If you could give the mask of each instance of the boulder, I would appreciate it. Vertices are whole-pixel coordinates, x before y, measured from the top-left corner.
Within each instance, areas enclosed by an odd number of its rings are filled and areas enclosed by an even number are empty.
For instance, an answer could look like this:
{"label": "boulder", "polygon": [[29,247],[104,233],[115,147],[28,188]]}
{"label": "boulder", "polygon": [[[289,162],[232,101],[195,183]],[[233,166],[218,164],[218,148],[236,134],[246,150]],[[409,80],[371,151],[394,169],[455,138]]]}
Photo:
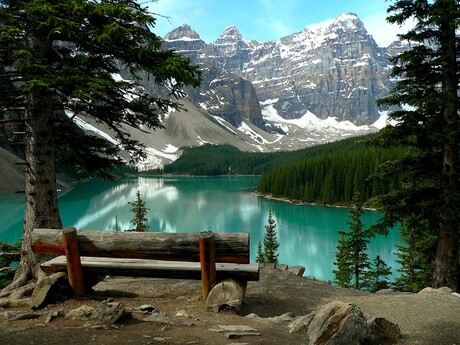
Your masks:
{"label": "boulder", "polygon": [[303,266],[292,266],[288,268],[288,271],[298,276],[303,276],[303,275],[305,271],[305,267]]}
{"label": "boulder", "polygon": [[367,337],[369,332],[366,319],[360,308],[353,304],[336,301],[327,304],[317,309],[308,326],[307,335],[309,340],[308,345],[332,344],[337,345],[357,345],[362,344]]}
{"label": "boulder", "polygon": [[334,301],[318,308],[311,313],[297,318],[288,325],[289,333],[305,332],[307,337],[306,345],[346,345],[377,344],[382,342],[386,344],[395,343],[402,339],[401,332],[398,325],[380,317],[372,319],[368,322],[359,307],[353,304]]}
{"label": "boulder", "polygon": [[383,341],[389,340],[395,342],[396,342],[402,339],[402,334],[398,325],[391,322],[384,318],[380,317],[375,317],[368,321],[369,333],[368,340],[379,343]]}

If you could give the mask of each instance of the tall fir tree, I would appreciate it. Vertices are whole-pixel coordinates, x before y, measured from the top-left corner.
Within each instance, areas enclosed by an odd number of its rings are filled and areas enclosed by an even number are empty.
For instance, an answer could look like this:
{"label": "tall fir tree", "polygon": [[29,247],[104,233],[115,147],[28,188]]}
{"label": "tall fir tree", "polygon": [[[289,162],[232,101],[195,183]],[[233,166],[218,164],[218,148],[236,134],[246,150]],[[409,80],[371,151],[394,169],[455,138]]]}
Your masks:
{"label": "tall fir tree", "polygon": [[459,65],[460,61],[460,44],[459,33],[460,3],[456,0],[400,0],[389,6],[388,22],[402,24],[409,20],[415,20],[415,27],[406,34],[401,35],[401,39],[410,43],[410,48],[393,59],[392,77],[398,81],[388,97],[382,99],[379,103],[390,108],[390,118],[397,123],[392,126],[388,126],[379,133],[378,143],[382,145],[405,146],[410,150],[404,159],[386,165],[382,172],[382,176],[391,176],[398,173],[402,178],[402,184],[394,191],[379,198],[378,202],[385,215],[380,224],[381,229],[390,227],[399,222],[404,223],[407,217],[411,218],[411,231],[419,232],[418,238],[422,237],[427,222],[436,230],[437,246],[431,283],[433,287],[447,286],[455,290],[460,289],[459,254],[460,191],[459,140],[460,136],[458,88],[460,81]]}
{"label": "tall fir tree", "polygon": [[352,286],[356,289],[366,288],[368,285],[368,280],[367,280],[370,264],[367,252],[367,246],[370,241],[369,238],[369,232],[365,229],[361,219],[363,212],[363,204],[361,200],[360,194],[356,189],[353,196],[353,206],[350,210],[349,215],[349,220],[346,222],[349,228],[347,232],[342,232],[345,238],[346,246],[348,249],[346,256],[349,260],[351,273],[353,284]]}
{"label": "tall fir tree", "polygon": [[338,268],[333,271],[335,278],[334,283],[338,286],[346,288],[352,288],[352,274],[351,265],[350,250],[347,239],[347,232],[339,230],[339,239],[336,252],[335,254],[336,260],[333,264]]}
{"label": "tall fir tree", "polygon": [[[17,1],[13,0],[3,0],[0,7],[0,106],[2,113],[21,109],[25,117],[26,147],[26,160],[25,209],[22,257],[13,283],[2,291],[3,296],[42,274],[38,264],[44,258],[33,254],[31,248],[31,233],[34,228],[63,228],[58,208],[56,189],[56,160],[68,158],[79,170],[110,177],[110,168],[123,162],[118,153],[121,149],[131,153],[133,161],[144,156],[142,144],[129,137],[128,126],[143,131],[161,127],[160,115],[179,107],[178,98],[184,95],[184,87],[200,85],[201,73],[198,67],[192,66],[190,60],[173,51],[162,49],[162,40],[151,31],[155,24],[155,19],[145,6],[133,0],[90,1],[80,0],[43,1],[39,0]],[[86,136],[72,121],[81,115],[106,126],[113,132],[115,144],[95,136]],[[143,77],[148,78],[150,82],[167,89],[165,96],[149,94],[146,89],[136,86],[136,82]],[[129,75],[132,81],[123,80],[120,75]]]}
{"label": "tall fir tree", "polygon": [[271,263],[278,264],[278,255],[277,251],[279,247],[279,243],[277,239],[276,223],[272,216],[272,212],[270,208],[268,216],[268,223],[265,227],[264,242],[264,253],[263,255],[265,263]]}
{"label": "tall fir tree", "polygon": [[131,222],[135,227],[132,231],[141,232],[148,232],[148,226],[147,224],[148,220],[146,216],[149,209],[146,207],[146,203],[141,197],[140,191],[137,191],[136,196],[136,200],[132,202],[127,202],[131,207],[130,211],[133,215]]}
{"label": "tall fir tree", "polygon": [[390,284],[388,276],[392,274],[391,268],[386,263],[378,254],[374,259],[372,263],[372,268],[369,272],[369,289],[373,292],[380,290],[389,288]]}
{"label": "tall fir tree", "polygon": [[265,261],[264,257],[263,248],[261,241],[258,242],[257,250],[256,263],[264,263]]}
{"label": "tall fir tree", "polygon": [[[396,278],[394,285],[398,290],[412,292],[417,292],[426,287],[430,286],[434,267],[434,260],[436,253],[436,245],[437,237],[435,233],[428,223],[422,224],[417,219],[416,223],[418,227],[417,229],[413,227],[409,217],[405,221],[401,226],[400,231],[402,244],[397,246],[397,261],[400,265],[397,271],[401,274]],[[424,231],[420,231],[420,226],[424,226]]]}

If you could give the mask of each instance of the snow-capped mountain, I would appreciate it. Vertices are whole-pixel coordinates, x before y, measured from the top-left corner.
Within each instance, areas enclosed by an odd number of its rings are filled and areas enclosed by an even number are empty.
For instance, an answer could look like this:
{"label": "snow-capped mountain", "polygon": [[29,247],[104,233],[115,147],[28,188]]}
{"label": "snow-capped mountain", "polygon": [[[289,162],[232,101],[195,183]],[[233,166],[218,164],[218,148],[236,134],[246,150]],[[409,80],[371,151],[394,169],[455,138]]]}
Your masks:
{"label": "snow-capped mountain", "polygon": [[[178,158],[183,146],[195,146],[207,143],[220,144],[231,144],[244,151],[264,152],[280,150],[294,150],[347,137],[377,131],[387,123],[386,114],[377,108],[375,100],[386,95],[392,86],[388,76],[390,69],[389,58],[394,54],[401,52],[405,47],[395,42],[387,48],[379,48],[356,15],[347,13],[327,23],[308,28],[277,41],[261,42],[245,40],[235,26],[229,26],[215,42],[208,44],[201,40],[199,34],[185,24],[164,36],[164,46],[183,54],[202,67],[203,81],[201,88],[187,90],[188,96],[181,101],[186,111],[177,111],[165,115],[163,122],[164,127],[149,134],[131,129],[130,134],[146,146],[147,159],[137,165],[140,170],[158,168]],[[111,140],[110,130],[83,118],[75,118],[77,124],[88,133]],[[166,93],[146,78],[140,85],[150,91],[168,97]],[[129,72],[117,77],[129,79]],[[7,135],[0,130],[0,139]]]}
{"label": "snow-capped mountain", "polygon": [[[387,78],[390,70],[389,60],[390,56],[386,48],[379,48],[372,37],[367,32],[363,24],[355,14],[346,13],[333,20],[324,24],[306,28],[301,32],[285,37],[278,41],[261,42],[245,40],[235,26],[229,26],[214,43],[207,44],[200,39],[198,34],[187,25],[183,25],[165,36],[165,46],[184,54],[203,67],[204,73],[204,83],[198,92],[190,91],[190,99],[201,105],[211,114],[223,117],[237,126],[244,118],[262,129],[268,129],[272,127],[267,119],[261,118],[258,107],[254,105],[254,96],[262,106],[261,113],[265,113],[262,104],[270,104],[283,119],[297,119],[311,113],[324,120],[332,116],[339,121],[349,121],[357,125],[370,125],[378,119],[380,115],[375,100],[387,94],[392,85]],[[238,111],[228,112],[229,104],[232,109],[236,107]],[[250,87],[238,78],[251,83]],[[268,122],[268,128],[263,126]]]}
{"label": "snow-capped mountain", "polygon": [[[188,57],[201,66],[203,73],[202,87],[188,90],[188,97],[182,101],[188,112],[180,111],[169,114],[163,120],[164,129],[158,130],[151,134],[133,131],[132,136],[146,145],[147,159],[137,165],[140,171],[160,167],[178,158],[181,153],[181,147],[201,145],[207,143],[228,143],[246,151],[262,152],[298,149],[347,137],[376,131],[386,125],[386,115],[377,108],[375,100],[386,95],[391,87],[391,82],[388,78],[390,53],[402,49],[396,42],[389,49],[379,48],[356,15],[348,13],[320,26],[310,27],[277,41],[261,42],[245,40],[235,26],[229,26],[214,43],[208,44],[201,40],[199,34],[187,25],[183,25],[164,36],[165,48],[172,49]],[[81,126],[96,135],[98,130],[88,123]],[[145,81],[142,85],[153,92],[162,92]]]}

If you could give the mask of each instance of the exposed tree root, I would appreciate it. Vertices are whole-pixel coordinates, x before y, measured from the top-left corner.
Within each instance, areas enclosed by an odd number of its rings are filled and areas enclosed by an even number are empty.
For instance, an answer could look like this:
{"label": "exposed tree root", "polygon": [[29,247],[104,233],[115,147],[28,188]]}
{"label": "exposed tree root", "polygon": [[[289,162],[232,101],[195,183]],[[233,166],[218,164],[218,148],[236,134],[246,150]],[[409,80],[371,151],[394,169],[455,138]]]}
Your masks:
{"label": "exposed tree root", "polygon": [[10,308],[25,307],[29,307],[30,305],[30,298],[18,299],[4,298],[0,298],[0,308]]}
{"label": "exposed tree root", "polygon": [[12,283],[4,288],[0,293],[0,298],[4,298],[10,296],[13,291],[17,289],[19,289],[27,285],[28,285],[29,280],[30,276],[27,271],[24,271],[20,274],[16,274],[15,278]]}

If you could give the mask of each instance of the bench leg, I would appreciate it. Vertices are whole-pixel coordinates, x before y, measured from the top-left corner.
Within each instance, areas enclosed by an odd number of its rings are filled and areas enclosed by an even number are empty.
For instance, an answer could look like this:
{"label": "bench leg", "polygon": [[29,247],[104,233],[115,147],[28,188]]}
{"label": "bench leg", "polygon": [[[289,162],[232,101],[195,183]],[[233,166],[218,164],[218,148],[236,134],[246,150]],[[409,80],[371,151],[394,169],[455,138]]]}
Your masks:
{"label": "bench leg", "polygon": [[79,245],[77,237],[77,232],[76,228],[72,227],[68,227],[63,230],[63,241],[65,252],[67,264],[67,270],[69,282],[76,296],[84,295],[85,291],[85,288],[82,271],[80,254]]}
{"label": "bench leg", "polygon": [[207,298],[206,305],[207,310],[218,312],[225,309],[230,309],[234,310],[238,312],[242,304],[246,288],[247,282],[238,282],[232,279],[228,279],[220,282],[215,285],[210,292]]}
{"label": "bench leg", "polygon": [[211,289],[215,283],[216,272],[215,255],[215,244],[214,233],[210,231],[201,232],[199,241],[200,251],[201,275],[202,285],[202,292],[203,300],[205,301]]}

